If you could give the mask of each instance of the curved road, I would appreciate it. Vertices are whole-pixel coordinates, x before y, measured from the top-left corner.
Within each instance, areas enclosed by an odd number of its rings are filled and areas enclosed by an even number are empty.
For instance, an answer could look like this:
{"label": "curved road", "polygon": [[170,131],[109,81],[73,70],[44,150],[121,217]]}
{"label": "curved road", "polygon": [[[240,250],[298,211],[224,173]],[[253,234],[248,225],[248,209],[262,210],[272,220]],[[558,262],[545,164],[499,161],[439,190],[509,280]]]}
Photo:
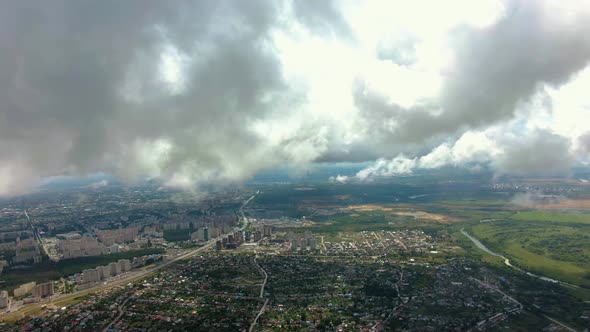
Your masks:
{"label": "curved road", "polygon": [[[268,275],[266,271],[260,266],[256,260],[257,257],[255,255],[254,261],[257,266],[263,273],[265,277],[263,283],[261,284],[261,288],[259,296],[259,298],[263,298],[264,296],[264,290],[268,279]],[[249,332],[252,332],[257,323],[257,321],[264,311],[266,307],[269,300],[268,298],[267,298],[264,303],[251,325],[250,324]]]}

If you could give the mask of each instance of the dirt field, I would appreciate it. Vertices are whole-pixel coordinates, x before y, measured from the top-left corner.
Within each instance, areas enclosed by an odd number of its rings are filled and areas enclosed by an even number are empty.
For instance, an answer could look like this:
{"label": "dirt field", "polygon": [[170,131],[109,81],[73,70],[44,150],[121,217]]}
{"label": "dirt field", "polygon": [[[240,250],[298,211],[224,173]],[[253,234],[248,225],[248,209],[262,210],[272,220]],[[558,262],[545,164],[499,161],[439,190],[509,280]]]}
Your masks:
{"label": "dirt field", "polygon": [[567,199],[569,200],[564,200],[559,202],[555,202],[544,204],[537,204],[533,205],[534,208],[545,209],[590,209],[590,199],[581,199],[573,200]]}
{"label": "dirt field", "polygon": [[449,218],[443,215],[438,214],[434,214],[422,211],[402,211],[398,212],[392,212],[397,215],[407,216],[411,216],[415,218],[416,219],[427,219],[432,220],[443,223],[447,223],[451,221]]}
{"label": "dirt field", "polygon": [[298,191],[312,191],[317,189],[313,187],[295,187],[297,188],[293,188],[293,190]]}
{"label": "dirt field", "polygon": [[347,210],[351,210],[359,212],[364,211],[379,211],[390,212],[393,214],[401,216],[410,216],[416,219],[425,219],[432,220],[437,222],[446,223],[454,221],[448,217],[443,215],[430,213],[423,211],[417,211],[412,209],[395,207],[391,207],[379,205],[353,205],[346,208]]}
{"label": "dirt field", "polygon": [[394,208],[380,205],[376,205],[368,204],[366,205],[355,205],[349,206],[345,209],[351,210],[362,211],[384,211],[388,212],[396,210]]}

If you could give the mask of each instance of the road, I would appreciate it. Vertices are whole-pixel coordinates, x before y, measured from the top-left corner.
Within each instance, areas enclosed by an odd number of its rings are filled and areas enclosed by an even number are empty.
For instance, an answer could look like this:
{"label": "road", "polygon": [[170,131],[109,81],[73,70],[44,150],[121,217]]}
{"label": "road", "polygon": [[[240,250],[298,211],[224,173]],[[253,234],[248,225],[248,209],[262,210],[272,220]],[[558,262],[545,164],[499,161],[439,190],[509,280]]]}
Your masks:
{"label": "road", "polygon": [[[262,285],[261,283],[261,288],[259,296],[259,298],[264,298],[264,290],[268,279],[268,275],[266,271],[258,264],[257,260],[257,256],[255,256],[254,261],[257,267],[262,271],[264,275],[264,279]],[[256,325],[259,318],[262,314],[264,311],[269,300],[267,297],[262,307],[255,318],[255,319],[250,326],[249,331],[250,332],[253,330]]]}
{"label": "road", "polygon": [[25,305],[16,311],[0,315],[0,321],[23,318],[28,315],[38,311],[41,306],[45,304],[52,304],[53,302],[64,303],[77,297],[97,292],[103,289],[119,286],[141,279],[152,273],[169,266],[181,260],[188,258],[208,249],[215,245],[215,241],[219,238],[215,238],[210,240],[203,246],[176,257],[152,268],[146,269],[129,275],[122,278],[112,280],[105,283],[102,283],[93,287],[71,293],[58,295],[42,300],[38,302]]}
{"label": "road", "polygon": [[25,208],[25,210],[23,210],[26,217],[28,221],[32,231],[35,239],[41,247],[47,256],[49,256],[48,252],[42,240],[39,232],[33,223],[28,213]]}
{"label": "road", "polygon": [[397,296],[400,302],[401,303],[393,308],[385,319],[377,323],[372,327],[371,331],[375,331],[378,330],[379,325],[383,326],[392,318],[394,313],[402,306],[407,303],[407,301],[403,301],[399,287],[399,284],[403,281],[404,273],[403,275],[403,270],[404,269],[400,270],[400,276],[398,280],[394,285],[394,288],[395,286],[397,292]]}
{"label": "road", "polygon": [[259,265],[257,261],[256,262],[257,256],[256,258],[255,256],[254,261],[258,268],[262,271],[264,275],[264,279],[262,285],[261,283],[261,288],[259,297],[262,298],[264,297],[264,291],[268,278],[267,272]]}
{"label": "road", "polygon": [[324,251],[327,251],[327,249],[324,242],[324,236],[320,236],[321,240],[321,245]]}
{"label": "road", "polygon": [[247,225],[249,221],[249,220],[245,215],[244,211],[243,210],[251,201],[254,197],[260,193],[259,189],[258,191],[242,204],[242,205],[239,209],[239,214],[240,214],[242,219],[244,222],[244,224],[241,229],[243,230]]}
{"label": "road", "polygon": [[120,314],[116,316],[102,331],[104,332],[108,331],[111,327],[112,326],[123,316],[124,312],[123,308],[131,298],[133,296],[131,295],[118,307],[119,313]]}
{"label": "road", "polygon": [[470,278],[470,279],[475,281],[481,285],[487,288],[497,292],[499,293],[517,305],[521,308],[524,308],[523,304],[518,301],[514,298],[500,290],[498,287],[495,287],[481,280],[471,277]]}
{"label": "road", "polygon": [[576,330],[554,319],[546,315],[544,315],[546,318],[555,323],[561,326],[569,331],[573,332],[577,332]]}
{"label": "road", "polygon": [[261,309],[257,315],[255,319],[251,325],[250,324],[249,332],[252,332],[257,323],[257,321],[264,311],[267,304],[269,300],[270,299],[266,299]]}

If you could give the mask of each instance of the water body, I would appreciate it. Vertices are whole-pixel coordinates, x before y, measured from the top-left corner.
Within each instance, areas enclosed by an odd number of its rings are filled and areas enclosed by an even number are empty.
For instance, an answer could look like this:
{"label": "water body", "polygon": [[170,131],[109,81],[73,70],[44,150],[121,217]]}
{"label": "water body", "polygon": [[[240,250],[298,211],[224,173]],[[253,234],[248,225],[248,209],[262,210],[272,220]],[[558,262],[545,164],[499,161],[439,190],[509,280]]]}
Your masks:
{"label": "water body", "polygon": [[512,265],[509,259],[502,255],[493,251],[488,248],[476,238],[468,234],[462,227],[461,233],[467,237],[480,249],[489,254],[503,259],[504,260],[504,264],[518,271],[547,282],[557,283],[566,286],[579,289],[582,287],[565,282],[550,278],[538,275],[525,270],[519,267]]}

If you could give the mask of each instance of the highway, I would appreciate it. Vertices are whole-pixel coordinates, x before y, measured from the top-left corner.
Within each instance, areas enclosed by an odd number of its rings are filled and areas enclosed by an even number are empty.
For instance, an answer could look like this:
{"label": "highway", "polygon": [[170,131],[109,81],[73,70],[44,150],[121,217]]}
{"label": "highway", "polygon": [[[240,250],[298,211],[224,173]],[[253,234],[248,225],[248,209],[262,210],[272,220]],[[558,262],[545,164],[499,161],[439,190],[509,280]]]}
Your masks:
{"label": "highway", "polygon": [[258,191],[253,195],[247,200],[243,203],[239,209],[239,214],[240,214],[243,221],[244,221],[244,225],[241,228],[241,230],[245,229],[249,222],[249,220],[245,215],[244,211],[243,210],[251,201],[254,197],[260,193],[260,191]]}
{"label": "highway", "polygon": [[103,289],[120,286],[143,278],[150,274],[167,267],[181,260],[188,258],[208,249],[215,245],[215,241],[220,238],[216,238],[210,240],[203,246],[166,261],[154,267],[133,273],[134,271],[128,275],[121,278],[115,279],[102,283],[90,288],[66,294],[62,294],[56,295],[38,302],[25,305],[14,312],[6,312],[0,315],[0,321],[20,319],[38,310],[43,305],[48,305],[58,303],[64,303],[77,297],[97,292]]}
{"label": "highway", "polygon": [[39,232],[32,222],[32,221],[26,210],[23,210],[26,217],[28,221],[34,235],[35,239],[41,247],[46,255],[49,256],[49,253],[47,249],[46,249]]}
{"label": "highway", "polygon": [[[60,304],[64,304],[77,297],[97,292],[104,289],[120,286],[143,278],[150,274],[167,267],[179,261],[193,256],[214,246],[216,241],[221,239],[222,236],[210,240],[204,245],[196,249],[180,255],[148,269],[132,271],[126,275],[124,275],[120,278],[108,280],[108,281],[86,289],[66,294],[58,294],[35,303],[26,304],[14,311],[0,313],[0,321],[14,320],[19,319],[39,311],[42,305]],[[243,203],[239,211],[246,224],[239,229],[243,229],[249,220],[245,215],[243,210],[260,191],[258,191]],[[26,210],[24,214],[28,217]]]}

